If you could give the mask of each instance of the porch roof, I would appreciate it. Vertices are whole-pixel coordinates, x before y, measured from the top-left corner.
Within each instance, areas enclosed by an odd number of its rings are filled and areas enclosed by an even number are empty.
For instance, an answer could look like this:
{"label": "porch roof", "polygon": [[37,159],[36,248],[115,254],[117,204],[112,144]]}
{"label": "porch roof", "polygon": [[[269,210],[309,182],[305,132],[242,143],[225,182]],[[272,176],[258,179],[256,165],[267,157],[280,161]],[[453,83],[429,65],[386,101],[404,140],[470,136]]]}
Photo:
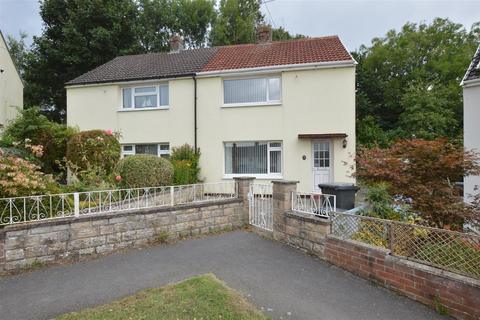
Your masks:
{"label": "porch roof", "polygon": [[349,136],[345,133],[324,133],[322,134],[298,134],[298,139],[339,139],[348,137]]}

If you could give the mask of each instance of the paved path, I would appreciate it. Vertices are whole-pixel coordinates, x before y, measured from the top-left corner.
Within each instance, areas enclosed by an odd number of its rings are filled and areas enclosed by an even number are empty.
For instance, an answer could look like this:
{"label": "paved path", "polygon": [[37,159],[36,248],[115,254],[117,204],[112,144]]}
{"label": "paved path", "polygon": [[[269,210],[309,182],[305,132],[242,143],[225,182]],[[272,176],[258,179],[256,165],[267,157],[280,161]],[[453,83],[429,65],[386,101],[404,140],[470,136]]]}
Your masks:
{"label": "paved path", "polygon": [[0,278],[0,320],[50,319],[60,314],[106,303],[146,288],[157,287],[195,275],[212,272],[230,286],[243,294],[259,308],[274,319],[303,319],[307,320],[322,319],[330,320],[417,319],[445,319],[422,305],[383,289],[319,260],[299,252],[285,245],[262,238],[252,233],[238,231],[220,235],[185,241],[170,245],[162,245],[142,250],[133,250],[71,265],[52,267],[25,274]]}

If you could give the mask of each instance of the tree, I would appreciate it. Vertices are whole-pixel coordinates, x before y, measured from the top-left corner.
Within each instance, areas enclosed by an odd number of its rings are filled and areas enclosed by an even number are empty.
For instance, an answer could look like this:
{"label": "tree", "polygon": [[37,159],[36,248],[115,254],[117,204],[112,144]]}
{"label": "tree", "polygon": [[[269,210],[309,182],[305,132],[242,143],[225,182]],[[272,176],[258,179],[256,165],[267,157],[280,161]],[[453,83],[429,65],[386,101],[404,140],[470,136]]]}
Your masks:
{"label": "tree", "polygon": [[216,17],[215,4],[215,0],[175,0],[173,3],[173,9],[175,20],[172,28],[174,32],[183,36],[185,45],[190,48],[197,48],[205,46],[208,41],[208,32],[212,25]]}
{"label": "tree", "polygon": [[138,2],[137,15],[138,23],[136,27],[136,33],[142,52],[152,52],[167,51],[169,47],[168,41],[171,34],[171,27],[174,23],[174,15],[172,9],[172,3],[168,0],[139,0]]}
{"label": "tree", "polygon": [[305,36],[300,34],[291,35],[293,34],[291,34],[281,26],[280,27],[272,29],[272,40],[275,41],[281,41],[294,39],[298,39],[305,38]]}
{"label": "tree", "polygon": [[460,188],[454,183],[461,180],[463,176],[480,174],[479,155],[472,151],[464,151],[462,146],[448,142],[447,138],[442,138],[429,141],[419,139],[398,141],[388,148],[374,147],[370,149],[363,148],[359,152],[357,160],[357,177],[368,184],[387,183],[390,195],[408,204],[412,211],[418,213],[423,220],[429,225],[441,228],[459,229],[463,227],[464,222],[474,223],[480,220],[479,212],[464,203]]}
{"label": "tree", "polygon": [[25,75],[26,82],[25,93],[25,106],[39,106],[50,114],[51,118],[60,121],[65,121],[66,95],[64,87],[65,83],[105,62],[119,55],[135,52],[138,48],[135,31],[136,24],[136,5],[130,0],[120,0],[116,1],[100,0],[67,1],[61,0],[44,0],[40,6],[40,14],[44,24],[42,35],[34,38],[32,53],[26,64]]}
{"label": "tree", "polygon": [[212,27],[210,38],[212,46],[239,44],[250,43],[254,43],[256,35],[255,28],[262,23],[264,18],[260,10],[261,1],[256,0],[221,0],[220,2],[218,15]]}
{"label": "tree", "polygon": [[25,66],[29,52],[29,48],[25,43],[25,39],[28,37],[27,33],[20,31],[18,40],[11,35],[7,35],[7,44],[11,57],[19,72],[22,79],[24,75]]}
{"label": "tree", "polygon": [[[475,24],[469,32],[460,24],[454,23],[447,19],[436,18],[431,24],[422,23],[418,24],[406,23],[399,32],[391,30],[382,38],[374,38],[370,46],[362,46],[353,55],[357,62],[357,114],[359,121],[371,116],[382,130],[393,135],[393,139],[404,136],[405,132],[413,132],[431,140],[442,135],[453,139],[461,134],[462,118],[462,95],[459,83],[480,40],[478,29]],[[426,127],[429,121],[435,122],[434,126]],[[423,106],[429,110],[422,111]],[[366,141],[371,144],[376,141]]]}

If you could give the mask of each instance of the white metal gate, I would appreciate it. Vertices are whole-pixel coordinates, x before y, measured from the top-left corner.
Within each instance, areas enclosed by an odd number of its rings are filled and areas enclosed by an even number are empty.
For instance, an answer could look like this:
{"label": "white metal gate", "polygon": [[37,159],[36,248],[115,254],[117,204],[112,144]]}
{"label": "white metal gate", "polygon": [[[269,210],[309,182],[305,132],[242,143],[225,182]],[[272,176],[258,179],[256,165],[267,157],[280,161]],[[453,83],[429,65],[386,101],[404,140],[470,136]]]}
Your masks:
{"label": "white metal gate", "polygon": [[259,228],[271,231],[273,230],[273,207],[272,184],[270,183],[261,184],[255,183],[251,183],[249,187],[249,192],[248,196],[249,200],[249,220],[250,224]]}

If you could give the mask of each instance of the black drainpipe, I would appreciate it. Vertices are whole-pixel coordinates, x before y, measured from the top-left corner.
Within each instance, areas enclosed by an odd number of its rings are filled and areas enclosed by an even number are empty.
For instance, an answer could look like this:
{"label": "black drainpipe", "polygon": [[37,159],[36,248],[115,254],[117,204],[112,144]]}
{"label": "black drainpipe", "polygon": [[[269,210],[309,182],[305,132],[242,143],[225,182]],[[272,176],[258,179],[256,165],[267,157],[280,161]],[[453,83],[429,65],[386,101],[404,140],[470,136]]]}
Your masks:
{"label": "black drainpipe", "polygon": [[193,76],[194,86],[194,150],[197,151],[197,80],[195,76]]}

